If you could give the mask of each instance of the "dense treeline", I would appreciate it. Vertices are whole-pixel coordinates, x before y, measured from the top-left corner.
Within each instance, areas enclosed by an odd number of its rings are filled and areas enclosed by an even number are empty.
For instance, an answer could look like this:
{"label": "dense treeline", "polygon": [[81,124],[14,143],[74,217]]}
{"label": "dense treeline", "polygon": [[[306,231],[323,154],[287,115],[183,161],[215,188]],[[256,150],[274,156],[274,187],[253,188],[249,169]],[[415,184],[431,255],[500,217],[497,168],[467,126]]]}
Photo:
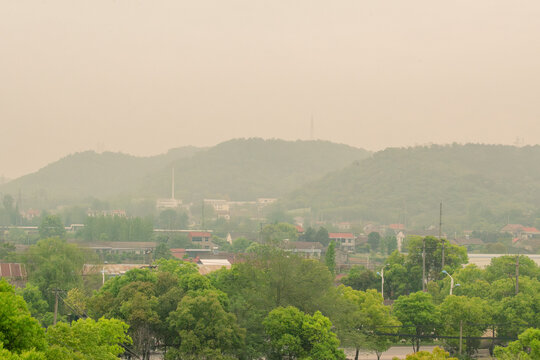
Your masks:
{"label": "dense treeline", "polygon": [[329,219],[358,219],[388,223],[404,222],[410,228],[420,228],[438,223],[439,202],[443,200],[445,229],[450,230],[463,228],[485,230],[497,230],[508,222],[540,226],[540,170],[532,164],[540,162],[540,146],[517,147],[497,145],[455,145],[388,149],[375,153],[372,157],[354,164],[341,171],[334,172],[292,193],[283,203],[289,208],[312,208],[313,216]]}
{"label": "dense treeline", "polygon": [[[518,261],[516,256],[505,256],[493,259],[490,265],[485,270],[472,265],[461,268],[461,261],[445,267],[454,279],[453,295],[449,297],[451,282],[451,278],[442,272],[427,284],[427,292],[419,291],[418,281],[421,277],[421,269],[415,273],[413,269],[419,266],[414,264],[414,257],[400,257],[396,262],[397,254],[393,254],[389,259],[384,275],[385,279],[385,296],[398,299],[393,304],[393,313],[402,324],[410,326],[413,341],[413,346],[418,350],[422,336],[437,335],[458,336],[460,320],[464,323],[463,330],[464,337],[479,337],[488,330],[495,330],[498,337],[515,338],[529,327],[540,327],[540,269],[533,260],[525,256],[519,256],[519,283],[516,287],[516,265]],[[375,288],[381,289],[381,278],[368,269],[355,268],[341,281],[345,284],[360,290]],[[466,339],[463,349],[469,355],[473,355],[480,343],[478,339]],[[458,348],[458,340],[447,338],[444,342],[446,349],[456,354]],[[427,272],[436,275],[438,270],[434,271]],[[411,284],[410,278],[414,279]]]}
{"label": "dense treeline", "polygon": [[[450,353],[457,354],[459,347],[457,338],[461,328],[464,337],[463,352],[471,357],[479,347],[478,337],[494,327],[497,338],[515,339],[528,328],[540,328],[540,268],[526,256],[519,256],[519,287],[515,283],[516,256],[494,258],[484,271],[472,265],[462,268],[467,259],[463,248],[449,245],[445,248],[445,267],[441,266],[440,242],[436,238],[410,239],[408,255],[392,253],[384,269],[386,297],[396,298],[393,306],[385,306],[379,288],[381,278],[365,269],[354,270],[342,280],[345,285],[335,286],[328,252],[325,260],[306,259],[288,252],[279,240],[285,234],[293,235],[290,226],[273,224],[264,229],[263,243],[250,244],[243,261],[205,276],[200,274],[195,264],[176,260],[158,259],[152,268],[136,269],[108,280],[101,287],[101,273],[82,278],[82,264],[93,262],[92,255],[60,238],[43,239],[31,247],[26,258],[30,282],[17,292],[18,298],[8,286],[4,295],[27,303],[16,308],[48,327],[47,334],[67,334],[79,327],[96,327],[98,322],[53,326],[56,295],[60,297],[57,320],[66,323],[87,313],[95,319],[103,318],[120,320],[116,340],[103,343],[104,349],[126,342],[147,360],[153,350],[163,351],[166,359],[316,359],[345,359],[341,346],[362,350],[375,352],[379,356],[400,338],[410,342],[416,352],[420,350],[425,337],[438,339]],[[49,359],[55,345],[66,346],[58,341],[47,338],[40,347],[26,345],[16,348],[0,338],[5,350],[20,356],[26,351],[43,352],[41,359]],[[426,242],[426,292],[421,291],[420,252]],[[512,344],[508,349],[497,350],[503,360],[509,358],[518,347]],[[529,344],[537,334],[531,330],[519,339],[519,344]],[[11,304],[3,315],[0,307],[0,324],[9,324]],[[71,345],[74,352],[91,350]],[[453,276],[453,295],[449,295],[451,283],[449,275]],[[33,325],[29,331],[43,333]]]}
{"label": "dense treeline", "polygon": [[80,230],[80,236],[86,241],[151,241],[154,227],[152,218],[138,218],[140,217],[131,218],[115,216],[97,216],[95,217],[87,217],[84,228]]}

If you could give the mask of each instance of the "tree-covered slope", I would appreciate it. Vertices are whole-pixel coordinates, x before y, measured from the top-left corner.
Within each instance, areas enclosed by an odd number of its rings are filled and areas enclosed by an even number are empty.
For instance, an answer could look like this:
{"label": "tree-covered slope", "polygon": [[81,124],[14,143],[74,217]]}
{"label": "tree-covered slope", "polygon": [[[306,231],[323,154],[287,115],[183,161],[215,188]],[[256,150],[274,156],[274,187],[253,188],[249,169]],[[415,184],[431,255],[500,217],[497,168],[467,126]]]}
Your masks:
{"label": "tree-covered slope", "polygon": [[439,224],[439,202],[443,201],[445,228],[497,226],[509,222],[520,222],[539,225],[540,213],[540,147],[516,147],[497,145],[456,145],[389,149],[376,153],[370,158],[354,164],[340,171],[334,172],[290,194],[283,202],[289,208],[312,207],[315,216],[330,218],[344,218],[377,221],[384,223],[406,222],[409,226],[418,227]]}
{"label": "tree-covered slope", "polygon": [[165,154],[149,157],[140,157],[119,153],[106,152],[101,154],[92,151],[88,151],[72,154],[46,166],[35,173],[26,175],[0,186],[0,193],[10,193],[15,196],[19,191],[23,194],[23,198],[30,198],[41,197],[58,200],[67,199],[78,199],[88,197],[102,198],[131,192],[140,187],[141,182],[148,174],[158,171],[168,164],[177,159],[191,156],[202,149],[192,147],[174,148]]}
{"label": "tree-covered slope", "polygon": [[[369,152],[345,145],[322,141],[299,141],[267,140],[253,138],[231,140],[201,152],[190,158],[180,159],[171,164],[175,169],[176,194],[181,198],[188,201],[204,198],[228,198],[232,200],[252,200],[258,197],[279,197],[330,172],[340,169],[355,161],[369,157]],[[156,192],[161,196],[168,196],[170,187],[170,168],[167,168],[147,179],[144,188]]]}
{"label": "tree-covered slope", "polygon": [[43,197],[60,204],[64,200],[74,201],[90,197],[105,199],[120,196],[155,198],[170,196],[171,182],[171,169],[175,168],[176,198],[188,201],[212,197],[228,198],[234,200],[252,200],[258,197],[278,197],[328,173],[342,168],[356,160],[363,159],[370,155],[367,151],[345,145],[321,141],[294,141],[251,139],[235,139],[207,149],[187,148],[173,149],[166,154],[150,157],[138,157],[117,153],[106,153],[84,152],[70,155],[35,172],[0,186],[0,193],[9,193],[16,197],[20,189],[24,198]]}

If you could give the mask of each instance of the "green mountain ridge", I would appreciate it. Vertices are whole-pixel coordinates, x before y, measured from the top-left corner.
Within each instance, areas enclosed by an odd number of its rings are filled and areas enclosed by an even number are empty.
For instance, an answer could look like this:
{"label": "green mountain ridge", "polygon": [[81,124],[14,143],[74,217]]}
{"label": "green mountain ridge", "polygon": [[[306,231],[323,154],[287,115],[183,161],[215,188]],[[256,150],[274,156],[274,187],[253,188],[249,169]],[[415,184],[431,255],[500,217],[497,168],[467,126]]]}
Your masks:
{"label": "green mountain ridge", "polygon": [[170,197],[171,181],[171,169],[175,168],[176,197],[185,201],[213,197],[227,198],[235,200],[252,200],[258,197],[279,197],[329,172],[340,169],[353,162],[369,156],[369,151],[345,145],[322,141],[298,141],[253,139],[234,139],[206,149],[190,147],[174,149],[165,154],[149,157],[139,157],[118,153],[106,153],[100,154],[90,151],[69,155],[33,173],[14,180],[0,187],[0,193],[10,193],[15,197],[20,189],[24,199],[42,199],[34,202],[41,204],[54,202],[55,204],[72,203],[90,197],[104,199],[123,197],[140,198]]}
{"label": "green mountain ridge", "polygon": [[[275,139],[265,140],[258,138],[249,139],[235,139],[224,142],[203,152],[199,152],[190,158],[179,159],[171,164],[175,171],[175,190],[178,197],[186,201],[199,200],[203,198],[224,198],[234,200],[253,200],[259,197],[280,197],[309,182],[321,177],[329,172],[338,170],[354,162],[370,156],[368,151],[341,144],[324,141],[288,141]],[[170,168],[161,171],[148,178],[141,190],[150,189],[155,191],[146,195],[156,195],[155,189],[159,189],[159,196],[168,196],[170,187]]]}
{"label": "green mountain ridge", "polygon": [[131,192],[138,187],[140,182],[150,173],[157,171],[178,158],[194,156],[193,155],[202,149],[189,146],[169,150],[167,153],[148,157],[139,157],[121,153],[105,152],[100,154],[93,151],[86,151],[72,154],[46,166],[36,172],[18,178],[0,186],[0,192],[15,195],[20,191],[27,198],[39,198],[54,199],[58,201],[77,199],[88,197],[105,198]]}
{"label": "green mountain ridge", "polygon": [[291,193],[283,199],[282,204],[287,208],[312,208],[312,216],[316,218],[373,221],[381,223],[404,223],[409,227],[419,228],[439,224],[439,203],[443,202],[443,225],[446,229],[473,228],[497,228],[500,224],[521,223],[540,226],[540,169],[537,165],[540,161],[540,146],[516,147],[499,145],[453,144],[454,145],[405,148],[390,148],[376,153],[371,157],[309,184]]}

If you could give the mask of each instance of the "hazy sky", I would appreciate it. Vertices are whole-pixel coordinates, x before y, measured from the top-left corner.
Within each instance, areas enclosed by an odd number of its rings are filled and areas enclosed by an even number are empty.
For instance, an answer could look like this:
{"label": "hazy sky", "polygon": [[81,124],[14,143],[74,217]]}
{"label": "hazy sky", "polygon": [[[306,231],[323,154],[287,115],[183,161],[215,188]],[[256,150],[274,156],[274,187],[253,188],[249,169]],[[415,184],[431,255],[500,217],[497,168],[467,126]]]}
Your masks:
{"label": "hazy sky", "polygon": [[518,136],[526,143],[539,143],[540,129],[540,2],[497,0],[409,0],[212,0],[106,0],[0,0],[0,176],[14,177],[33,171],[69,153],[88,149],[118,151],[139,155],[155,154],[183,145],[211,145],[235,137],[274,137],[288,139],[309,139],[310,117],[314,117],[315,137],[375,150],[390,146],[457,142],[514,143]]}

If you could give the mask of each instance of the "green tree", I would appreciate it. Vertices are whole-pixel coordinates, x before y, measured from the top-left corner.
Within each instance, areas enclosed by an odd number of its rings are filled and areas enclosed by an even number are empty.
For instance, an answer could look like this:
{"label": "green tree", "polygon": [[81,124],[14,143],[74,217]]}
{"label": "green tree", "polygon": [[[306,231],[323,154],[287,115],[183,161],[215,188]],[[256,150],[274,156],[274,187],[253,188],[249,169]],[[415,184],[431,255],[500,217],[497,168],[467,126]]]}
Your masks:
{"label": "green tree", "polygon": [[242,253],[246,252],[246,250],[252,243],[252,241],[242,237],[235,239],[232,242],[232,251],[236,253]]}
{"label": "green tree", "polygon": [[69,307],[71,314],[77,317],[81,316],[86,313],[87,307],[87,298],[82,290],[78,288],[73,288],[67,292],[67,295],[64,301]]}
{"label": "green tree", "polygon": [[43,324],[42,320],[49,310],[49,305],[43,296],[38,287],[30,282],[28,282],[24,288],[16,289],[17,294],[22,296],[26,303],[28,309],[33,317],[37,319]]}
{"label": "green tree", "polygon": [[[516,256],[503,256],[491,258],[491,264],[485,268],[485,279],[490,282],[501,279],[514,278],[516,273],[516,266],[517,262]],[[519,259],[519,272],[520,276],[527,276],[532,278],[536,278],[540,280],[540,268],[533,260],[526,256],[520,254]]]}
{"label": "green tree", "polygon": [[370,246],[371,250],[376,251],[380,248],[379,247],[381,241],[381,237],[379,233],[377,232],[372,232],[368,234],[368,243]]}
{"label": "green tree", "polygon": [[88,301],[89,313],[94,317],[118,318],[126,322],[129,326],[128,333],[132,339],[137,352],[141,354],[144,359],[148,359],[150,349],[157,344],[172,344],[174,339],[168,325],[169,314],[177,309],[178,304],[189,291],[195,291],[211,287],[210,281],[198,273],[196,264],[183,262],[176,259],[161,259],[155,262],[157,269],[136,269],[128,271],[124,275],[110,279]]}
{"label": "green tree", "polygon": [[45,299],[47,299],[51,308],[54,301],[51,290],[56,288],[66,290],[82,285],[82,271],[84,263],[88,256],[80,248],[73,244],[68,244],[64,239],[56,238],[41,239],[39,242],[29,248],[26,255],[26,263],[28,271],[29,280],[38,287]]}
{"label": "green tree", "polygon": [[529,327],[540,327],[540,293],[532,294],[519,293],[518,295],[506,297],[497,302],[493,305],[494,311],[494,319],[496,323],[501,325],[497,327],[497,334],[500,336],[516,338],[519,334]]}
{"label": "green tree", "polygon": [[126,344],[131,344],[131,340],[127,333],[128,325],[121,321],[116,319],[106,319],[102,318],[97,321],[89,318],[72,322],[71,325],[61,322],[47,329],[47,338],[49,345],[46,356],[50,359],[66,360],[77,359],[115,360],[124,350],[121,345]]}
{"label": "green tree", "polygon": [[257,358],[264,356],[265,333],[261,323],[265,316],[273,309],[280,306],[294,306],[305,312],[312,313],[318,310],[323,310],[326,314],[334,302],[332,294],[332,276],[325,265],[318,261],[310,259],[306,259],[282,250],[266,246],[260,246],[242,263],[236,264],[229,270],[222,270],[211,274],[210,278],[216,287],[228,294],[230,301],[230,308],[237,316],[240,326],[247,330],[246,343],[248,357]]}
{"label": "green tree", "polygon": [[317,231],[313,228],[310,225],[301,236],[301,241],[313,242],[317,241],[316,238]]}
{"label": "green tree", "polygon": [[422,268],[417,264],[411,262],[406,255],[402,254],[395,250],[387,259],[388,266],[385,269],[385,293],[389,295],[391,299],[396,299],[397,297],[421,290],[422,286],[421,282],[422,276]]}
{"label": "green tree", "polygon": [[333,240],[329,245],[326,251],[325,258],[325,263],[332,275],[335,275],[336,268],[335,251],[335,243]]}
{"label": "green tree", "polygon": [[[460,322],[462,325],[462,335],[466,337],[464,349],[469,356],[472,356],[477,350],[480,344],[480,340],[471,338],[476,337],[481,337],[492,320],[492,310],[488,302],[477,297],[470,298],[452,295],[445,298],[439,307],[439,312],[441,316],[442,332],[448,336],[459,336],[460,332]],[[445,344],[445,348],[455,354],[459,348],[459,341],[455,339],[444,339]]]}
{"label": "green tree", "polygon": [[413,293],[408,296],[401,296],[393,303],[393,314],[406,328],[401,330],[411,335],[410,340],[411,340],[414,352],[419,352],[421,337],[435,333],[439,325],[440,316],[437,308],[433,303],[431,294],[420,292]]}
{"label": "green tree", "polygon": [[5,242],[0,244],[0,261],[6,261],[6,262],[14,259],[15,255],[15,249],[16,249],[14,244],[7,242]]}
{"label": "green tree", "polygon": [[2,200],[6,217],[6,225],[10,224],[13,225],[17,225],[18,221],[20,218],[20,216],[18,208],[18,204],[14,206],[14,200],[12,196],[8,194],[5,194]]}
{"label": "green tree", "polygon": [[45,334],[38,321],[32,317],[22,296],[16,294],[13,286],[8,283],[5,279],[0,279],[0,343],[5,350],[19,354],[26,350],[35,349],[39,351],[45,350],[46,346]]}
{"label": "green tree", "polygon": [[506,348],[498,346],[495,348],[494,353],[495,357],[500,360],[513,360],[517,359],[524,360],[531,360],[540,359],[540,329],[529,328],[519,335],[518,340],[510,343]]}
{"label": "green tree", "polygon": [[316,235],[315,236],[315,241],[320,243],[324,246],[326,246],[328,245],[330,241],[329,238],[329,234],[327,229],[323,227],[320,227],[317,231]]}
{"label": "green tree", "polygon": [[339,345],[339,341],[335,333],[331,331],[332,324],[328,318],[324,316],[318,311],[313,315],[305,314],[294,307],[290,306],[285,308],[281,307],[272,310],[264,320],[263,324],[267,335],[269,339],[269,347],[267,355],[267,359],[271,360],[292,359],[304,359],[345,360],[345,355],[342,350],[338,349]]}
{"label": "green tree", "polygon": [[381,252],[385,252],[386,254],[390,254],[397,249],[397,241],[396,236],[392,235],[390,236],[386,236],[381,239]]}
{"label": "green tree", "polygon": [[64,225],[60,217],[55,215],[46,215],[42,220],[38,228],[40,239],[53,238],[53,237],[64,238],[66,233]]}
{"label": "green tree", "polygon": [[2,344],[0,342],[0,358],[4,360],[49,360],[44,352],[33,350],[25,350],[20,353],[14,353],[8,350],[3,348]]}
{"label": "green tree", "polygon": [[368,289],[377,289],[380,285],[380,280],[373,271],[366,268],[362,266],[353,266],[347,275],[340,281],[345,285],[350,287],[356,290],[366,291]]}
{"label": "green tree", "polygon": [[162,211],[159,215],[156,225],[158,228],[165,229],[183,229],[187,228],[188,222],[188,218],[187,214],[183,212],[179,214],[176,210],[172,209],[168,209]]}
{"label": "green tree", "polygon": [[[426,273],[427,281],[436,280],[440,279],[442,276],[442,243],[438,238],[428,236],[424,238],[420,237],[412,237],[408,239],[408,251],[407,262],[409,262],[411,267],[418,266],[421,270],[423,261],[422,258],[424,243],[425,241],[426,257]],[[467,249],[463,247],[450,244],[446,241],[444,246],[445,264],[444,270],[452,273],[459,269],[464,264],[468,263]]]}
{"label": "green tree", "polygon": [[268,244],[276,246],[281,246],[284,240],[292,241],[296,241],[298,236],[298,232],[295,226],[287,223],[276,223],[272,224],[269,224],[263,227],[261,231],[261,238],[264,244]]}
{"label": "green tree", "polygon": [[401,324],[390,313],[390,309],[383,304],[382,297],[376,290],[358,291],[344,285],[340,285],[338,289],[340,303],[335,322],[338,334],[344,345],[354,347],[356,350],[355,360],[358,359],[360,349],[363,349],[375,352],[379,360],[381,354],[391,346],[392,342],[388,337],[376,335],[377,332],[392,333],[395,331],[395,327]]}
{"label": "green tree", "polygon": [[[430,353],[427,351],[421,351],[411,354],[407,355],[404,360],[458,360],[457,358],[451,357],[449,353],[438,347],[435,347],[432,353]],[[394,356],[393,360],[401,360]]]}
{"label": "green tree", "polygon": [[170,329],[177,335],[176,351],[168,351],[167,359],[218,359],[229,359],[241,352],[244,345],[245,331],[238,326],[235,315],[227,312],[221,300],[224,295],[214,290],[194,291],[183,297],[178,306],[177,310],[170,313],[168,320]]}
{"label": "green tree", "polygon": [[172,258],[172,254],[167,245],[163,243],[159,243],[155,248],[153,256],[155,260],[162,259],[168,259]]}
{"label": "green tree", "polygon": [[[489,282],[485,280],[485,271],[473,264],[469,264],[463,268],[456,271],[453,275],[455,282],[461,285],[453,290],[455,294],[462,295],[469,297],[479,297],[483,299],[490,299],[490,293],[494,290]],[[442,290],[445,294],[449,294],[450,280],[448,277],[445,281],[444,287]]]}

